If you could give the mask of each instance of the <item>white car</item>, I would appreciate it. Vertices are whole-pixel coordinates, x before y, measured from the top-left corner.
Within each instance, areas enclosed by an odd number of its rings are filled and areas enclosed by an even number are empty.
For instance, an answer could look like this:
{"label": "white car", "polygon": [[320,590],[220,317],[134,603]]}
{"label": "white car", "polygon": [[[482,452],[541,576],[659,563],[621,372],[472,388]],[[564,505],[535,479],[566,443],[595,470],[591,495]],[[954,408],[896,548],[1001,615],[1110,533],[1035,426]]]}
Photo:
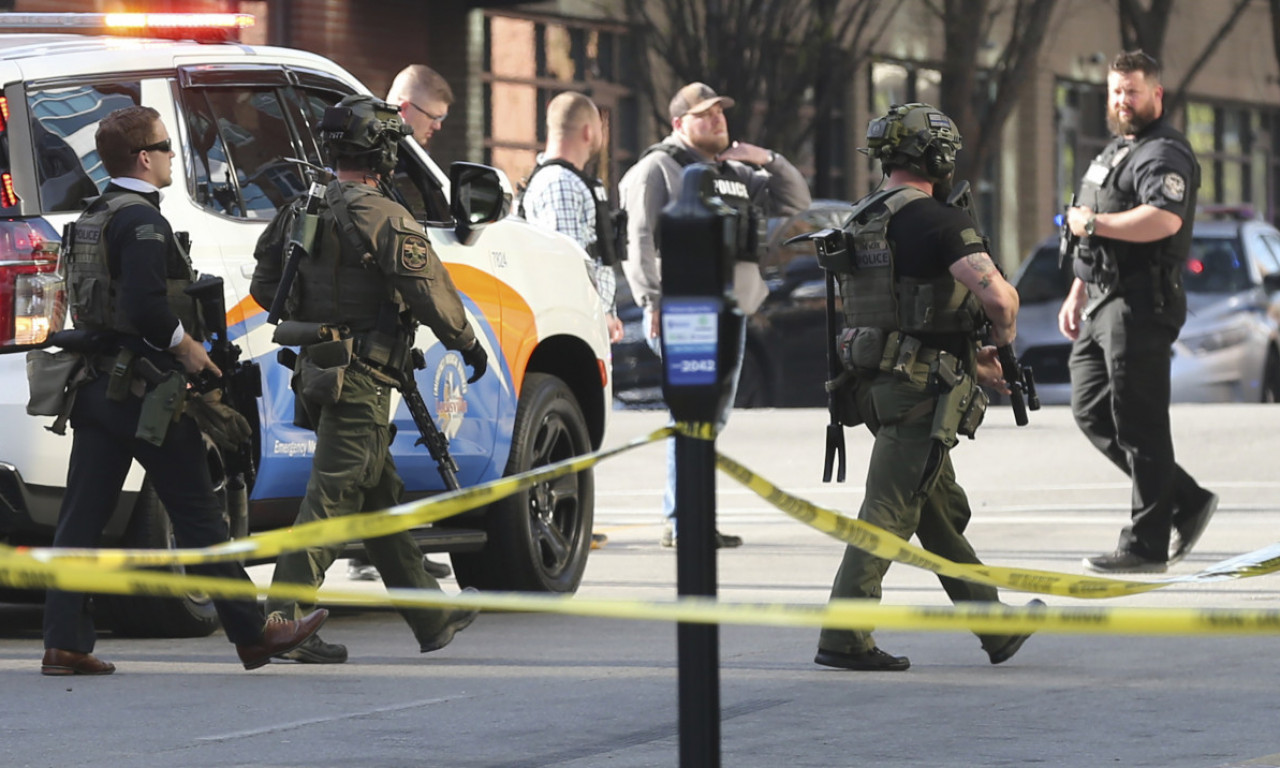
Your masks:
{"label": "white car", "polygon": [[[309,473],[315,435],[292,425],[293,405],[287,370],[277,363],[266,314],[248,295],[255,241],[277,210],[308,188],[303,161],[322,163],[314,131],[323,109],[349,94],[370,91],[328,58],[284,48],[71,34],[15,34],[0,32],[0,347],[38,341],[58,318],[56,271],[60,231],[107,181],[92,138],[99,120],[113,109],[138,104],[156,108],[175,141],[174,179],[160,206],[176,231],[188,231],[196,269],[224,278],[229,337],[257,367],[262,398],[247,400],[257,446],[246,470],[222,478],[234,532],[291,525]],[[419,388],[458,464],[463,487],[591,451],[602,443],[609,407],[610,351],[599,301],[579,252],[556,235],[505,216],[511,185],[498,170],[459,162],[448,177],[412,139],[404,140],[394,184],[403,201],[427,227],[433,245],[452,275],[491,363],[487,375],[468,386],[460,358],[423,329],[416,345],[425,351],[426,367],[417,373]],[[425,550],[449,550],[460,585],[571,593],[577,588],[589,553],[594,501],[592,473],[588,470],[419,532]],[[64,487],[71,440],[46,431],[47,420],[27,416],[24,355],[0,355],[0,543],[48,544]],[[118,632],[151,635],[207,635],[217,624],[207,600],[109,599]],[[171,547],[167,519],[136,464],[104,545]],[[393,453],[410,497],[434,494],[445,486],[404,405],[399,404]],[[209,458],[216,471],[229,462],[213,450]]]}

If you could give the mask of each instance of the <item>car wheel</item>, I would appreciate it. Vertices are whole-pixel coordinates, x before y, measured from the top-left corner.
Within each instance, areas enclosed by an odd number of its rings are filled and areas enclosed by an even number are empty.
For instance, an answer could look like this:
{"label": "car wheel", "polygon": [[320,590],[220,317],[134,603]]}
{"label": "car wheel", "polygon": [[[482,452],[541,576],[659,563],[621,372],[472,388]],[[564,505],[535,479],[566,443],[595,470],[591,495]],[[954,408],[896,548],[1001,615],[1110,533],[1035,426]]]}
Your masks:
{"label": "car wheel", "polygon": [[[219,620],[211,598],[202,594],[194,594],[179,598],[112,595],[99,599],[115,632],[126,636],[180,638],[209,636],[219,627]],[[120,545],[126,548],[171,549],[176,547],[169,518],[150,481],[145,481],[138,495],[128,527]],[[170,569],[177,574],[185,571],[181,565]]]}
{"label": "car wheel", "polygon": [[1275,347],[1271,347],[1268,351],[1261,390],[1261,403],[1280,403],[1280,355]]}
{"label": "car wheel", "polygon": [[767,373],[759,355],[749,345],[744,349],[742,367],[734,404],[734,408],[758,408],[769,407],[773,402],[767,378]]}
{"label": "car wheel", "polygon": [[[487,589],[569,593],[576,591],[584,572],[589,551],[594,504],[594,481],[591,469],[542,483],[491,505],[486,515],[487,544],[479,553],[453,553],[451,557],[460,585]],[[515,419],[511,452],[504,475],[509,476],[590,452],[591,444],[586,422],[574,396],[562,379],[548,374],[530,373],[525,378]]]}

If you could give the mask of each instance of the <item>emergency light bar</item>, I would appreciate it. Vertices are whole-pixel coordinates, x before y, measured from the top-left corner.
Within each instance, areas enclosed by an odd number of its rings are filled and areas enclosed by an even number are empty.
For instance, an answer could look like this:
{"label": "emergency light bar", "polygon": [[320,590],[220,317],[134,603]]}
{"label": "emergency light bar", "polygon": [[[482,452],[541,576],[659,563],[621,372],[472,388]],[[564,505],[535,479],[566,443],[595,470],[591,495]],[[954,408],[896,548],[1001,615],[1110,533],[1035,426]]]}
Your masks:
{"label": "emergency light bar", "polygon": [[230,34],[254,25],[255,21],[253,14],[235,13],[0,13],[0,29],[81,30],[97,30],[130,34],[149,34],[159,37],[189,37],[226,39]]}

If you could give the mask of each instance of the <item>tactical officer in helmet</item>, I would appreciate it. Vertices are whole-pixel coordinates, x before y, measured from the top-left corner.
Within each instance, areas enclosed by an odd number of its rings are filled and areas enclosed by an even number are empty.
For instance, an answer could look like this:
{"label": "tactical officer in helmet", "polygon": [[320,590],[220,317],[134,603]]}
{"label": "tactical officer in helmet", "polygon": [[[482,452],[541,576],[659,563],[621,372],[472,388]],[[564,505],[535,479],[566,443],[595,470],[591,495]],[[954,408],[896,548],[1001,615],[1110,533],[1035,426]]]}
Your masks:
{"label": "tactical officer in helmet", "polygon": [[[64,242],[70,311],[75,328],[96,332],[102,340],[100,352],[85,361],[97,373],[76,390],[70,417],[73,439],[66,487],[53,547],[96,547],[113,512],[133,460],[137,459],[170,519],[177,545],[184,548],[206,547],[229,540],[223,507],[213,490],[204,442],[199,427],[187,412],[177,411],[183,399],[162,393],[185,391],[184,374],[220,373],[201,342],[204,337],[197,303],[182,290],[196,278],[187,252],[160,211],[160,189],[172,183],[172,142],[156,109],[136,106],[113,111],[100,122],[95,137],[96,150],[111,178],[102,195],[92,199]],[[89,596],[50,589],[45,602],[43,675],[103,675],[115,672],[115,666],[94,656],[95,632]],[[218,615],[245,668],[254,670],[313,636],[329,613],[321,609],[299,620],[267,622],[256,601],[214,600]],[[239,562],[187,566],[193,574],[251,581]],[[168,404],[156,420],[142,414],[147,402]]]}
{"label": "tactical officer in helmet", "polygon": [[[320,132],[327,158],[336,168],[336,179],[326,187],[314,246],[301,260],[288,296],[288,320],[341,329],[341,343],[350,345],[351,363],[340,367],[320,358],[321,345],[303,346],[295,366],[295,395],[317,437],[312,472],[296,523],[388,508],[400,502],[403,486],[390,453],[391,390],[398,374],[407,368],[417,324],[424,322],[447,348],[460,351],[476,381],[487,369],[487,356],[466,318],[459,294],[428,240],[427,233],[408,210],[388,197],[381,186],[395,167],[399,142],[413,131],[400,120],[397,108],[370,96],[353,95],[324,111]],[[437,581],[424,570],[421,550],[408,531],[363,542],[368,554],[389,588],[439,589]],[[294,209],[283,209],[259,240],[251,294],[262,307],[270,306],[280,282],[289,222]],[[424,653],[442,648],[476,617],[473,610],[401,609]],[[330,545],[283,554],[277,561],[274,581],[319,586],[342,548]],[[283,657],[306,663],[343,663],[347,658],[346,647],[315,639]],[[290,617],[303,610],[294,600],[271,598],[267,609]]]}
{"label": "tactical officer in helmet", "polygon": [[1116,137],[1091,163],[1082,180],[1077,205],[1068,210],[1067,225],[1079,244],[1073,255],[1075,280],[1059,314],[1059,330],[1074,343],[1069,361],[1072,384],[1072,411],[1087,439],[1132,479],[1131,524],[1122,531],[1115,552],[1084,559],[1085,568],[1101,573],[1161,572],[1191,551],[1216,509],[1219,497],[1198,485],[1175,461],[1169,416],[1171,348],[1187,315],[1182,270],[1189,252],[1200,170],[1190,143],[1163,117],[1159,64],[1141,50],[1121,53],[1111,63],[1108,78],[1108,126]]}
{"label": "tactical officer in helmet", "polygon": [[[957,563],[980,563],[964,534],[971,512],[948,455],[961,433],[972,437],[988,401],[979,384],[1007,391],[994,346],[978,346],[983,327],[988,326],[991,345],[1012,343],[1019,297],[994,264],[981,236],[966,211],[938,200],[941,190],[950,188],[961,136],[948,116],[926,104],[893,105],[887,115],[869,123],[867,153],[880,161],[887,180],[884,187],[859,201],[845,229],[848,250],[822,265],[836,273],[842,297],[844,328],[839,337],[842,361],[852,377],[852,399],[858,415],[875,437],[859,519],[906,539],[915,534],[926,549]],[[869,632],[844,629],[823,629],[815,663],[856,670],[906,670],[910,660],[879,650]],[[830,592],[832,598],[880,598],[882,578],[890,562],[849,546]],[[941,582],[952,601],[997,602],[996,588],[943,577]],[[978,635],[993,664],[1002,663],[1018,651],[1028,635]]]}

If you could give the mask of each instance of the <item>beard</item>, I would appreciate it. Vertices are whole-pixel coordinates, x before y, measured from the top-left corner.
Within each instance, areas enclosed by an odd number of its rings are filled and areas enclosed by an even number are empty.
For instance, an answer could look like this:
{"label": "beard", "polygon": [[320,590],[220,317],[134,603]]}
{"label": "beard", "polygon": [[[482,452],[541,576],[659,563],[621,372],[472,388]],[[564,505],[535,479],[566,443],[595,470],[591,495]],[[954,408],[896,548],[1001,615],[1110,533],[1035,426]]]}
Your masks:
{"label": "beard", "polygon": [[1107,126],[1114,136],[1126,136],[1133,135],[1143,130],[1157,119],[1154,102],[1145,109],[1134,109],[1131,115],[1126,118],[1120,116],[1117,110],[1109,106],[1107,114]]}
{"label": "beard", "polygon": [[713,158],[717,157],[720,153],[728,149],[731,143],[727,133],[722,135],[709,135],[701,138],[693,146],[701,152]]}

